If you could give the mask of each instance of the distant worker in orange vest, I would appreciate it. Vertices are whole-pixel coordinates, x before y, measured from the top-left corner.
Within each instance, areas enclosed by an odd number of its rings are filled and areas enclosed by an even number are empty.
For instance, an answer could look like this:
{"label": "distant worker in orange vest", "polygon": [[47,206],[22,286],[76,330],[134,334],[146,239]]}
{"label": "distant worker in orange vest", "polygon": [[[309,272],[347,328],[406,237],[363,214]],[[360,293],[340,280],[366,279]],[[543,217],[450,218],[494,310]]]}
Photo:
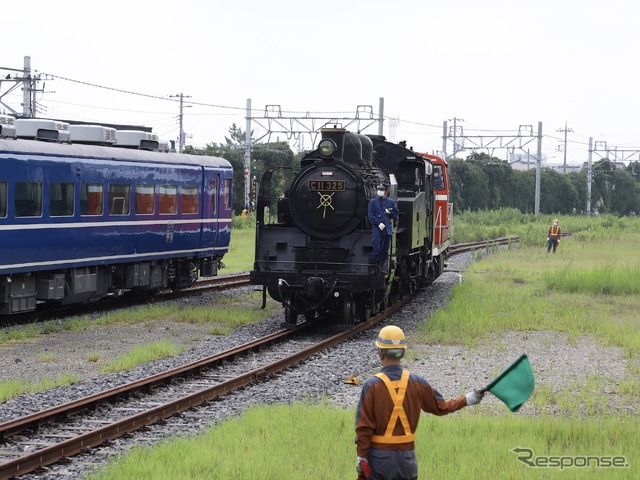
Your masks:
{"label": "distant worker in orange vest", "polygon": [[553,224],[549,229],[547,241],[548,245],[547,250],[547,255],[553,247],[553,250],[554,255],[558,246],[560,242],[561,231],[557,219],[553,219]]}
{"label": "distant worker in orange vest", "polygon": [[400,363],[405,353],[407,343],[403,331],[397,326],[390,325],[382,328],[375,342],[383,368],[378,374],[366,380],[363,386],[359,403],[357,408],[355,428],[357,449],[356,469],[359,477],[369,480],[416,480],[418,476],[418,468],[414,446],[415,433],[422,411],[438,415],[444,415],[454,412],[467,406],[476,405],[483,399],[484,389],[477,389],[457,398],[446,400],[425,379],[402,368]]}

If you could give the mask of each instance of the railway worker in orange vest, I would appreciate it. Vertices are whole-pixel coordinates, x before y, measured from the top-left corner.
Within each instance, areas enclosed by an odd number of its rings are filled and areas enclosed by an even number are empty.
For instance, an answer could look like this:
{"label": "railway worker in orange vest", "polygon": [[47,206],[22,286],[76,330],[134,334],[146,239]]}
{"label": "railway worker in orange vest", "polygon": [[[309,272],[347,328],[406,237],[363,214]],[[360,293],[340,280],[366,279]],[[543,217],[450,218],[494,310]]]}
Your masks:
{"label": "railway worker in orange vest", "polygon": [[440,416],[454,412],[464,407],[479,404],[485,394],[480,388],[458,398],[446,400],[423,378],[404,369],[400,364],[406,349],[406,339],[402,330],[396,326],[386,326],[380,331],[375,343],[382,365],[381,372],[370,378],[364,383],[357,409],[355,426],[357,450],[356,469],[361,478],[380,480],[412,480],[418,478],[418,468],[414,447],[415,434],[422,411]]}
{"label": "railway worker in orange vest", "polygon": [[554,218],[553,224],[549,229],[547,241],[548,245],[547,250],[547,255],[553,247],[553,250],[554,255],[558,246],[560,242],[561,231],[558,224],[558,220]]}

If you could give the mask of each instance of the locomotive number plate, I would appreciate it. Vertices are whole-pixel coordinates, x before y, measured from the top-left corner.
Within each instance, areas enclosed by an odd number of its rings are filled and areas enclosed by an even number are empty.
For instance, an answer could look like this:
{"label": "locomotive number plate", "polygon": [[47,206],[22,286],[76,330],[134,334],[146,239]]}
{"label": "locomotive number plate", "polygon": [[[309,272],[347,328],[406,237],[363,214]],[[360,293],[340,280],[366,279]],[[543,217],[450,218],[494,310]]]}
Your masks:
{"label": "locomotive number plate", "polygon": [[309,191],[334,191],[332,192],[341,191],[345,191],[345,184],[344,180],[310,180],[308,185]]}

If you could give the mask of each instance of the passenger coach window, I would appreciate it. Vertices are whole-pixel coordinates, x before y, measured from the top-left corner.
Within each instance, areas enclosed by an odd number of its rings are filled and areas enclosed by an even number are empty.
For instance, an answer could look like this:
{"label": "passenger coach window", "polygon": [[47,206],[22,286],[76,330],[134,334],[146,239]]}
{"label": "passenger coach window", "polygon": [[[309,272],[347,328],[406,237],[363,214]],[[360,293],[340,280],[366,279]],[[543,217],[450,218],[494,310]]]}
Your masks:
{"label": "passenger coach window", "polygon": [[34,217],[42,215],[42,183],[32,182],[16,182],[15,203],[15,207],[16,217]]}
{"label": "passenger coach window", "polygon": [[217,189],[217,182],[214,178],[212,181],[211,191],[212,189],[212,213],[215,214],[217,210],[217,194],[218,196]]}
{"label": "passenger coach window", "polygon": [[228,210],[229,209],[231,208],[231,180],[229,179],[225,179],[224,198],[224,208]]}
{"label": "passenger coach window", "polygon": [[5,182],[0,182],[0,217],[6,217],[7,215],[7,183]]}
{"label": "passenger coach window", "polygon": [[130,185],[109,185],[109,211],[110,215],[128,215],[130,212]]}
{"label": "passenger coach window", "polygon": [[181,206],[182,214],[194,214],[198,213],[198,191],[197,187],[182,187],[181,200]]}
{"label": "passenger coach window", "polygon": [[80,192],[81,200],[81,215],[87,216],[88,215],[103,215],[103,185],[95,183],[82,183]]}
{"label": "passenger coach window", "polygon": [[154,185],[137,185],[135,188],[135,200],[136,214],[153,214],[155,210],[154,207]]}
{"label": "passenger coach window", "polygon": [[159,214],[177,214],[177,197],[178,191],[177,186],[173,185],[161,185],[159,192]]}
{"label": "passenger coach window", "polygon": [[49,213],[51,217],[62,216],[72,216],[74,212],[74,183],[57,183],[55,182],[50,184],[49,189]]}

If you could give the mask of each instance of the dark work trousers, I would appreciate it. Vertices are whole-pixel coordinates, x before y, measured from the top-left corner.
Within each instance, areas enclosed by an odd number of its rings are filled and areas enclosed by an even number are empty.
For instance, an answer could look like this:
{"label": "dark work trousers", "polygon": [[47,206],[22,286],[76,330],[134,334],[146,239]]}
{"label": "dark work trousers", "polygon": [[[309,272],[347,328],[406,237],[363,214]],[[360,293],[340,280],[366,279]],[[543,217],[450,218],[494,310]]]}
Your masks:
{"label": "dark work trousers", "polygon": [[371,468],[371,475],[368,480],[418,480],[418,466],[414,450],[382,450],[373,448],[369,450],[367,459]]}
{"label": "dark work trousers", "polygon": [[381,265],[384,265],[388,257],[391,238],[391,235],[387,235],[386,231],[381,231],[377,226],[372,227],[373,240],[372,245],[371,262],[375,263],[379,260]]}

